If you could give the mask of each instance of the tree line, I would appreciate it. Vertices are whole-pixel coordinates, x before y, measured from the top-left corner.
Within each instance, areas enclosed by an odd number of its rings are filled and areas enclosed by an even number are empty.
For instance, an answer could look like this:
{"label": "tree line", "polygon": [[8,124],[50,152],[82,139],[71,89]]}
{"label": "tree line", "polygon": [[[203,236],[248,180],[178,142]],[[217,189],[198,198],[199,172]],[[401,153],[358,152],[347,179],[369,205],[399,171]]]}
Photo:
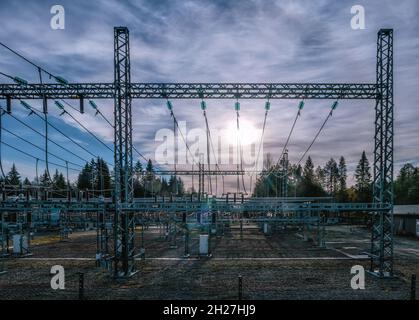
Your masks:
{"label": "tree line", "polygon": [[[291,197],[313,197],[330,196],[341,202],[372,202],[372,177],[370,164],[364,150],[361,156],[354,173],[355,185],[347,186],[347,169],[346,162],[343,156],[337,161],[332,158],[323,166],[315,166],[310,156],[306,160],[304,166],[292,164],[288,166],[288,173],[287,194]],[[52,191],[54,197],[65,197],[65,191],[69,186],[74,189],[83,190],[89,190],[109,198],[112,194],[113,186],[113,175],[106,162],[101,158],[92,160],[83,167],[76,181],[68,185],[67,180],[63,173],[57,170],[50,176],[46,170],[31,182],[26,176],[23,180],[14,163],[4,178],[0,176],[0,182],[9,185],[25,187],[34,186],[49,187]],[[162,196],[177,195],[185,195],[185,186],[181,178],[172,176],[168,179],[157,176],[153,163],[149,160],[145,169],[139,161],[134,165],[133,189],[134,197],[148,197],[156,195]],[[394,188],[395,204],[419,204],[419,168],[407,163],[400,170],[394,181]],[[269,197],[280,196],[284,175],[280,166],[273,164],[272,158],[269,153],[265,161],[264,171],[259,175],[252,195],[256,197]]]}
{"label": "tree line", "polygon": [[267,197],[280,196],[283,194],[282,189],[284,186],[283,181],[287,179],[286,190],[288,196],[295,197],[317,197],[330,196],[341,202],[371,202],[372,198],[372,181],[370,165],[364,150],[358,163],[354,174],[355,182],[353,186],[348,187],[347,182],[347,167],[345,158],[341,156],[338,161],[332,158],[323,166],[315,166],[310,155],[303,166],[294,164],[288,166],[287,171],[283,171],[280,165],[272,165],[272,157],[268,155],[265,164],[265,168],[258,178],[254,190],[253,195],[257,197]]}
{"label": "tree line", "polygon": [[[23,180],[14,163],[11,168],[4,178],[0,177],[0,183],[4,183],[8,185],[24,187],[39,186],[51,189],[54,197],[64,197],[68,187],[84,191],[90,190],[95,194],[100,194],[106,197],[110,197],[114,186],[113,175],[106,162],[101,158],[93,159],[82,168],[75,182],[69,184],[64,174],[56,170],[51,178],[46,169],[38,179],[36,176],[32,182],[27,177]],[[133,187],[134,197],[148,197],[156,195],[162,196],[177,195],[182,196],[185,192],[184,183],[180,177],[170,176],[169,179],[157,176],[152,161],[149,160],[144,171],[142,164],[138,161],[134,166]]]}
{"label": "tree line", "polygon": [[419,204],[419,167],[415,167],[409,163],[403,166],[400,171],[394,184],[394,188],[395,204]]}

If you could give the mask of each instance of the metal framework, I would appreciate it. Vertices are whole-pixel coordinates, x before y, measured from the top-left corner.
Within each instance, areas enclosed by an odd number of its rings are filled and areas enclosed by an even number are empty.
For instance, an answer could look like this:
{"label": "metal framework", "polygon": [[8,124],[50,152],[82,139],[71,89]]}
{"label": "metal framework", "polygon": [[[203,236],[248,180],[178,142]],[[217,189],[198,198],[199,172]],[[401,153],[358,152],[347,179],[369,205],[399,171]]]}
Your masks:
{"label": "metal framework", "polygon": [[[377,88],[375,128],[374,166],[373,199],[374,203],[382,204],[385,203],[393,204],[393,122],[393,111],[394,107],[393,98],[393,30],[389,29],[383,29],[378,32],[377,49]],[[391,276],[393,273],[393,214],[392,209],[385,212],[375,212],[372,216],[371,257],[371,272],[381,277]]]}
{"label": "metal framework", "polygon": [[[144,202],[133,202],[132,193],[132,117],[131,99],[295,99],[367,99],[376,101],[374,164],[374,204],[334,204],[328,203],[305,206],[300,203],[259,202],[219,206],[221,210],[235,210],[243,212],[244,206],[249,210],[266,212],[266,210],[321,211],[358,211],[373,212],[373,225],[371,243],[371,272],[381,277],[392,276],[393,266],[392,211],[393,199],[393,34],[392,29],[383,29],[378,32],[377,53],[377,79],[376,83],[251,83],[131,83],[130,74],[129,35],[128,28],[118,27],[114,28],[115,43],[115,74],[114,83],[31,84],[0,84],[0,99],[6,99],[7,109],[11,112],[11,99],[79,99],[82,107],[84,99],[115,99],[115,192],[113,205],[107,207],[114,212],[114,276],[128,276],[135,272],[134,262],[135,252],[134,240],[135,212],[148,212],[154,210],[185,211],[202,209],[200,205],[195,208],[193,203],[160,203],[156,204]],[[75,210],[89,210],[86,204],[67,204]],[[210,174],[200,167],[200,192],[203,192],[203,174]],[[2,202],[1,211],[14,210],[9,206]],[[97,212],[98,208],[92,204],[92,211]]]}
{"label": "metal framework", "polygon": [[135,265],[134,261],[135,253],[135,221],[132,213],[121,209],[123,205],[126,206],[133,202],[133,177],[132,134],[132,118],[130,86],[131,79],[130,70],[129,30],[125,27],[116,27],[114,30],[114,87],[115,91],[114,96],[115,101],[114,108],[114,152],[115,174],[115,189],[114,242],[114,277],[125,277],[129,276],[135,272]]}
{"label": "metal framework", "polygon": [[[375,99],[377,94],[377,84],[333,83],[220,83],[132,83],[127,86],[132,99],[250,99],[364,99]],[[112,83],[72,83],[67,85],[59,84],[33,84],[29,85],[5,84],[0,84],[0,98],[27,99],[41,99],[44,94],[49,99],[78,99],[82,98],[89,99],[113,99],[115,95],[116,85]],[[42,88],[43,94],[39,92]]]}
{"label": "metal framework", "polygon": [[177,175],[184,176],[194,175],[195,176],[203,175],[222,176],[226,176],[230,175],[233,176],[246,174],[249,171],[241,170],[205,170],[201,171],[193,170],[160,170],[155,172],[157,174],[163,176],[167,176],[171,175],[173,176]]}
{"label": "metal framework", "polygon": [[280,162],[281,168],[281,197],[285,197],[285,199],[288,195],[288,168],[289,164],[288,159],[288,151],[286,150],[283,155],[283,157]]}

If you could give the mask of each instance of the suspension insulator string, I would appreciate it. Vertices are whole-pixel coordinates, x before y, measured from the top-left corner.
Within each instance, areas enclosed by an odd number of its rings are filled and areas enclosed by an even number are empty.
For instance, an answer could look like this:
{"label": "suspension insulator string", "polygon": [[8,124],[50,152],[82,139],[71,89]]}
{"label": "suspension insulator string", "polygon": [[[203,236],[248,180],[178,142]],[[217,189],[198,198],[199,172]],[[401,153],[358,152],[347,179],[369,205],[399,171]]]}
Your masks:
{"label": "suspension insulator string", "polygon": [[[52,181],[49,169],[48,152],[48,124],[47,105],[47,101],[45,96],[42,91],[43,97],[43,110],[45,122],[45,157],[46,171],[48,178],[49,182],[53,182]],[[42,88],[43,83],[42,74],[42,70],[39,66],[38,68],[39,78],[41,86]]]}
{"label": "suspension insulator string", "polygon": [[206,127],[206,145],[207,159],[208,171],[208,175],[209,191],[211,195],[212,193],[212,180],[210,172],[210,167],[211,169],[210,162],[210,135],[208,121],[206,113],[206,104],[202,99],[201,103],[201,107],[205,121]]}
{"label": "suspension insulator string", "polygon": [[[299,103],[297,112],[296,117],[295,117],[291,128],[286,141],[276,164],[277,167],[288,145],[293,132],[295,128],[297,122],[301,115],[301,112],[304,106],[304,99]],[[267,174],[269,174],[273,173],[274,176],[277,177],[279,176],[274,172],[275,165],[273,167],[268,169]]]}
{"label": "suspension insulator string", "polygon": [[243,151],[241,138],[240,133],[240,117],[239,113],[240,109],[240,105],[238,101],[237,101],[235,105],[237,122],[237,159],[241,158],[240,159],[240,163],[237,164],[237,193],[240,193],[240,182],[239,175],[240,177],[239,171],[240,169],[241,175],[241,181],[244,194],[248,194],[247,193],[244,181],[243,162]]}
{"label": "suspension insulator string", "polygon": [[2,163],[2,151],[1,147],[2,143],[2,130],[3,132],[2,122],[3,110],[0,110],[0,168],[3,179],[6,184],[6,175],[5,175]]}
{"label": "suspension insulator string", "polygon": [[259,143],[257,156],[254,167],[253,168],[253,172],[251,172],[250,179],[250,192],[252,192],[253,184],[253,178],[255,171],[257,168],[259,161],[261,149],[263,142],[265,131],[268,113],[270,109],[270,104],[269,97],[265,105],[265,112],[262,130],[260,141]]}

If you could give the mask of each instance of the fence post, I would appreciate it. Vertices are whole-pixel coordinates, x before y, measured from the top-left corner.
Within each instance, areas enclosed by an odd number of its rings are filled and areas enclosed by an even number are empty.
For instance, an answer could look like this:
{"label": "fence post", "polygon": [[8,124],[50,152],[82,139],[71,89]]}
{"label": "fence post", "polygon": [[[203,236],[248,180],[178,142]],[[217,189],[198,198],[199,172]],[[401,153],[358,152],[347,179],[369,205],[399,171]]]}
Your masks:
{"label": "fence post", "polygon": [[243,276],[239,275],[238,280],[238,300],[242,300],[242,277]]}
{"label": "fence post", "polygon": [[416,276],[414,273],[411,277],[411,300],[416,300]]}
{"label": "fence post", "polygon": [[79,300],[84,300],[84,273],[80,273],[82,272],[78,273],[79,277]]}

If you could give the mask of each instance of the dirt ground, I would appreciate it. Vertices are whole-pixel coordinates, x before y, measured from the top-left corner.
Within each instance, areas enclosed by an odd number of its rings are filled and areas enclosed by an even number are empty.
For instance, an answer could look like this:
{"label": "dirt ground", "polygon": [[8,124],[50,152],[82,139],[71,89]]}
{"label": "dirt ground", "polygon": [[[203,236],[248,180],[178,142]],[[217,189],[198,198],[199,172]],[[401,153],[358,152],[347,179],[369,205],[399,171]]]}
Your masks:
{"label": "dirt ground", "polygon": [[[127,280],[113,280],[106,270],[95,266],[96,233],[92,231],[72,233],[67,242],[59,242],[56,236],[39,236],[32,244],[32,255],[24,258],[8,258],[4,264],[6,272],[0,276],[0,299],[78,299],[78,272],[84,273],[84,294],[86,299],[238,299],[238,275],[243,277],[243,299],[410,299],[410,274],[419,274],[419,240],[412,238],[395,238],[395,277],[390,279],[379,279],[366,274],[366,290],[353,290],[350,285],[352,265],[362,265],[368,270],[369,260],[363,253],[369,250],[369,231],[361,227],[335,226],[326,228],[326,248],[321,248],[311,241],[304,241],[300,231],[296,229],[280,230],[269,236],[264,235],[256,225],[246,225],[241,236],[239,226],[232,226],[221,236],[212,236],[211,245],[212,257],[198,258],[198,234],[193,234],[190,243],[190,258],[184,258],[184,243],[182,234],[177,235],[176,248],[172,248],[158,228],[150,228],[144,233],[145,258],[135,261],[139,272]],[[50,286],[51,277],[50,268],[54,265],[62,265],[65,269],[66,289],[53,291]]]}

